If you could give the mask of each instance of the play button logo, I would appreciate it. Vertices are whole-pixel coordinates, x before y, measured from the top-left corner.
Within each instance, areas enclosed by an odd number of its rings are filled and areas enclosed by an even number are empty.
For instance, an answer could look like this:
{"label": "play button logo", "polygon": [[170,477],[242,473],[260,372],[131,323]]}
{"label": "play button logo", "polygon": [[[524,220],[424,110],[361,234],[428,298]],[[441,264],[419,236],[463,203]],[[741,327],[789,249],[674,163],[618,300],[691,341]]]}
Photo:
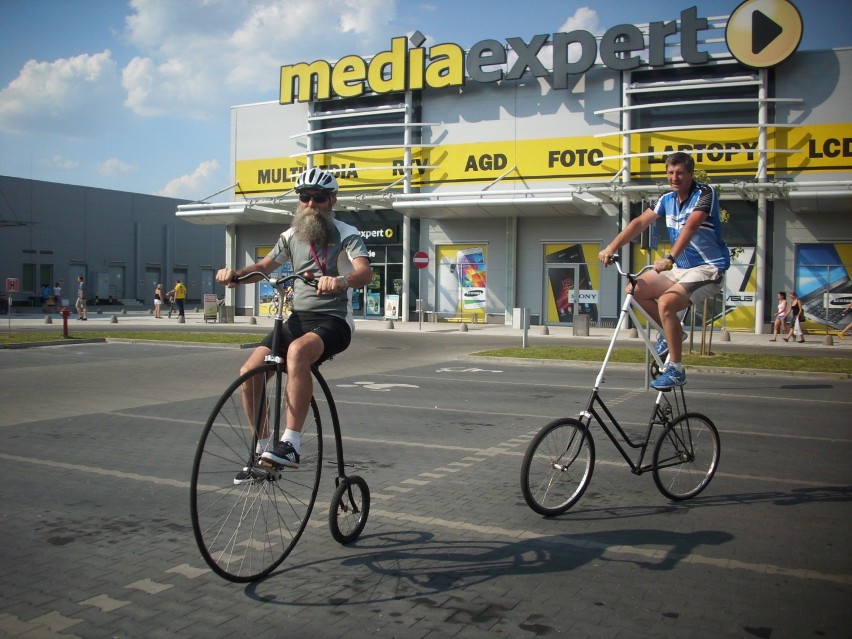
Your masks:
{"label": "play button logo", "polygon": [[726,40],[729,50],[739,61],[748,66],[756,68],[767,68],[781,63],[796,51],[800,43],[803,31],[801,15],[793,4],[787,0],[746,0],[734,10],[729,19],[726,30]]}
{"label": "play button logo", "polygon": [[783,33],[783,28],[778,24],[759,10],[755,10],[752,14],[752,53],[757,56],[762,52]]}

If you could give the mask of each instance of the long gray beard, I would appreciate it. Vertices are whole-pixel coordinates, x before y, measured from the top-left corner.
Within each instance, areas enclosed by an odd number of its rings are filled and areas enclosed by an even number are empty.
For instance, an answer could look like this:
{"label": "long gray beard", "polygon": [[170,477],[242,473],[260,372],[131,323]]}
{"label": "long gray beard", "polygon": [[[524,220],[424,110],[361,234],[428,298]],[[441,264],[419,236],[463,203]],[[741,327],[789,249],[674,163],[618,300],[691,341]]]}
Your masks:
{"label": "long gray beard", "polygon": [[313,208],[307,207],[298,211],[291,224],[291,227],[297,239],[307,242],[309,242],[315,246],[323,246],[328,244],[332,233],[332,223],[330,217]]}

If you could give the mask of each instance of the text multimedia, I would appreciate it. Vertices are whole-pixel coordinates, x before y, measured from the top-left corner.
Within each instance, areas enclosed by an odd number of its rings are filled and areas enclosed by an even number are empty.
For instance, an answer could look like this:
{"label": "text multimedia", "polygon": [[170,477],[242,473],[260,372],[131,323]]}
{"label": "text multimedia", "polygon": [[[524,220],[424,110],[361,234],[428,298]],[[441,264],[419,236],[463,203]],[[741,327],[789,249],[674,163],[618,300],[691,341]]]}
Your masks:
{"label": "text multimedia", "polygon": [[[563,89],[569,87],[568,76],[585,73],[595,62],[599,52],[603,64],[612,70],[622,71],[638,68],[643,61],[637,53],[646,50],[645,37],[634,24],[622,24],[608,29],[601,38],[599,47],[593,34],[583,29],[551,35],[535,35],[529,43],[518,37],[507,38],[506,43],[518,57],[507,71],[497,67],[507,64],[507,48],[497,40],[487,39],[476,43],[466,54],[460,45],[449,43],[438,44],[426,49],[420,47],[422,37],[412,38],[413,48],[406,37],[392,38],[390,50],[378,53],[369,60],[353,55],[345,56],[333,64],[323,60],[281,66],[279,103],[283,104],[329,99],[333,97],[352,98],[371,92],[379,94],[429,88],[442,88],[465,85],[465,72],[471,81],[482,83],[519,79],[528,70],[536,77],[551,77],[554,88]],[[647,64],[652,67],[665,66],[666,39],[680,32],[681,59],[689,65],[705,64],[710,54],[697,50],[698,32],[708,29],[708,20],[697,16],[697,6],[681,11],[679,30],[677,21],[650,23],[647,47]],[[546,69],[537,55],[550,40],[552,45],[553,71]],[[575,61],[569,61],[569,46],[578,44],[582,53]]]}

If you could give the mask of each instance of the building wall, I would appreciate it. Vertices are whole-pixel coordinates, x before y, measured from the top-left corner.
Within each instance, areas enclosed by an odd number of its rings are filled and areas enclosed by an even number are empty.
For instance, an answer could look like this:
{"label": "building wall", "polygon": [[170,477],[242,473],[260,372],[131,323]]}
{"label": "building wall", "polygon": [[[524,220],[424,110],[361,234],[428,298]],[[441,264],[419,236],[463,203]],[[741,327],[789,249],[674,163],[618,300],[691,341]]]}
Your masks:
{"label": "building wall", "polygon": [[[89,295],[107,299],[111,295],[116,299],[150,301],[157,282],[162,282],[170,289],[176,276],[186,280],[189,300],[200,300],[204,292],[213,292],[211,271],[224,263],[224,228],[192,225],[175,217],[176,208],[187,201],[170,198],[0,176],[0,219],[22,224],[1,227],[0,276],[24,280],[24,264],[36,264],[37,280],[46,269],[52,273],[50,285],[62,279],[63,296],[73,300],[77,275],[83,275],[89,284]],[[17,302],[39,294],[39,290],[23,290],[12,298]]]}

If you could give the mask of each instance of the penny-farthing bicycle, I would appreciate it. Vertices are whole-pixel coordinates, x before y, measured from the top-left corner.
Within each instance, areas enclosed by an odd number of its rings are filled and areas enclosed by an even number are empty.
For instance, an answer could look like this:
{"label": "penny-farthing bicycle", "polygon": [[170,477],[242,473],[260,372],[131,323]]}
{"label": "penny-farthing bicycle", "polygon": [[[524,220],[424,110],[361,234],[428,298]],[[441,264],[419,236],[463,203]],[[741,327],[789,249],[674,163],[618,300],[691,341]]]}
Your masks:
{"label": "penny-farthing bicycle", "polygon": [[[285,359],[274,356],[283,338],[283,309],[279,309],[274,321],[272,353],[264,364],[238,377],[218,400],[202,432],[193,464],[191,483],[191,512],[194,535],[203,558],[217,574],[233,582],[250,582],[265,577],[281,564],[298,542],[312,513],[320,483],[323,448],[323,424],[331,423],[336,447],[338,476],[328,515],[332,537],[341,544],[351,543],[359,537],[366,523],[370,506],[369,487],[362,477],[345,475],[338,413],[328,384],[316,365],[312,370],[316,385],[301,437],[301,462],[298,469],[282,468],[263,460],[257,450],[258,437],[278,441],[285,409],[287,375]],[[317,285],[310,276],[295,274],[278,279],[263,275],[280,294],[297,279],[309,285]],[[254,272],[246,277],[262,275]]]}

